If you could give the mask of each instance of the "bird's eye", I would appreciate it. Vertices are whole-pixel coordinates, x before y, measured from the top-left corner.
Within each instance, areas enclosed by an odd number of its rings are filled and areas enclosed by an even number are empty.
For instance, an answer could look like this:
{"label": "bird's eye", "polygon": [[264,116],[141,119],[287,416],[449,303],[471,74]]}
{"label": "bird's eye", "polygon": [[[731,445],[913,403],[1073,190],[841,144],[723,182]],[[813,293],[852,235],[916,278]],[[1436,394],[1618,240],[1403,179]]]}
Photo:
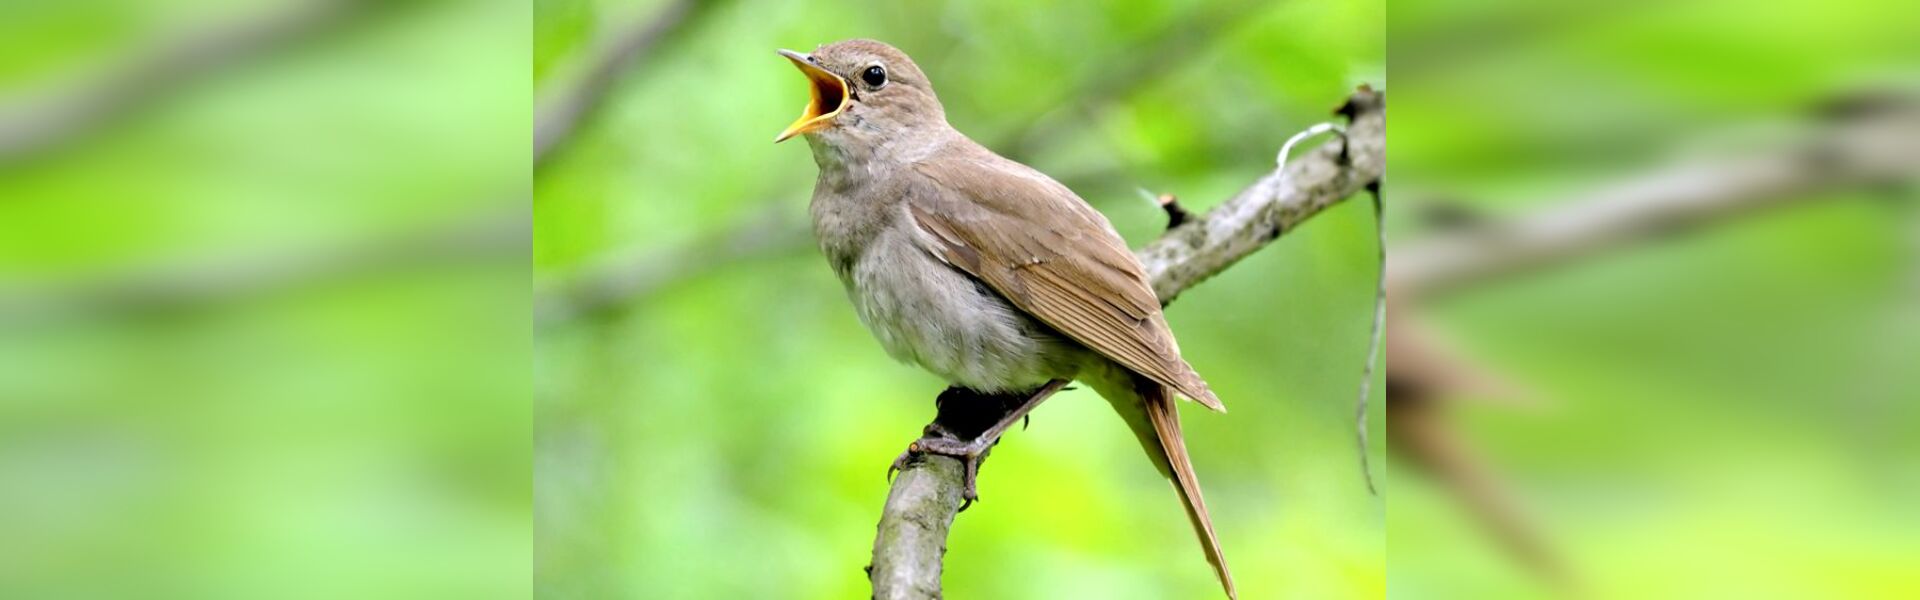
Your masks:
{"label": "bird's eye", "polygon": [[876,89],[884,85],[887,80],[886,72],[880,65],[875,65],[867,68],[861,75],[862,81],[870,88]]}

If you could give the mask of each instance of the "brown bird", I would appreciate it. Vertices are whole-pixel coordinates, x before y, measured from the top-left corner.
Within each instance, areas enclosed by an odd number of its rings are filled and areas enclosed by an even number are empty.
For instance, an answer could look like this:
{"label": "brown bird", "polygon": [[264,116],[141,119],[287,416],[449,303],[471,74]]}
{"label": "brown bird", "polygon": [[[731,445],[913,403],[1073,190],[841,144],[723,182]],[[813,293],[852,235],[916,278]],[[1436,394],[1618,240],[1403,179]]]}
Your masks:
{"label": "brown bird", "polygon": [[811,82],[811,99],[800,118],[778,136],[776,142],[804,133],[820,171],[809,210],[821,249],[843,283],[860,318],[894,358],[919,365],[959,387],[991,395],[1019,394],[1025,398],[1014,411],[972,441],[930,433],[909,449],[958,457],[967,467],[966,498],[976,498],[974,479],[981,458],[1003,432],[1070,380],[1083,380],[1109,401],[1130,426],[1160,470],[1173,481],[1210,562],[1230,599],[1237,595],[1184,444],[1174,398],[1176,393],[1222,413],[1225,407],[1181,355],[1143,268],[1105,217],[1063,185],[1036,170],[993,153],[951,127],[927,76],[902,52],[879,41],[851,40],[820,46],[811,54],[780,50]]}

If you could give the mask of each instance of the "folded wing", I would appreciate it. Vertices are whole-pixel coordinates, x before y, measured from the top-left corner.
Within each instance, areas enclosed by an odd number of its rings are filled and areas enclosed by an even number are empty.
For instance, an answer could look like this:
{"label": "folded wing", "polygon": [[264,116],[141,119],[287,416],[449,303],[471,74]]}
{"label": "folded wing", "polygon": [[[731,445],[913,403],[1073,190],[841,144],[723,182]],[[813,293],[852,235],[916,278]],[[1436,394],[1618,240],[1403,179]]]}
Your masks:
{"label": "folded wing", "polygon": [[1025,166],[984,152],[951,156],[917,164],[914,168],[925,184],[907,187],[910,216],[925,235],[927,249],[945,262],[976,277],[1025,312],[1111,360],[1212,409],[1224,411],[1224,407],[1194,370],[1182,359],[1143,269],[1105,218],[1062,185]]}

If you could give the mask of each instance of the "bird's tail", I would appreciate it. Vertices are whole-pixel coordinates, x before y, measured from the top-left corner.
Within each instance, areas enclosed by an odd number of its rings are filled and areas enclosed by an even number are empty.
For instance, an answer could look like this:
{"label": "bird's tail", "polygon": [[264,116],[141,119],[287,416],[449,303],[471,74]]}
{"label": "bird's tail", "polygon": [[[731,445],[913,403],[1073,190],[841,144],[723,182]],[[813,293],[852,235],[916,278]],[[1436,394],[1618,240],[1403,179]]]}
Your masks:
{"label": "bird's tail", "polygon": [[1127,421],[1162,474],[1172,479],[1207,558],[1230,599],[1237,599],[1237,593],[1202,495],[1201,487],[1187,453],[1172,390],[1142,377],[1131,377],[1132,384],[1128,394],[1102,392]]}

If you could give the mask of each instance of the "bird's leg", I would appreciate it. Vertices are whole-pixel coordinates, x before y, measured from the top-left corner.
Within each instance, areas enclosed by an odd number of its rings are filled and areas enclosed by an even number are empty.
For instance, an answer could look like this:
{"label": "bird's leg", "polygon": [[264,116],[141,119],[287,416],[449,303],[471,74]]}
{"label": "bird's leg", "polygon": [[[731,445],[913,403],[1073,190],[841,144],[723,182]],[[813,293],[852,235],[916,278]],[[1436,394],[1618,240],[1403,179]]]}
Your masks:
{"label": "bird's leg", "polygon": [[[961,461],[965,469],[964,475],[963,510],[978,498],[976,482],[979,466],[1004,432],[1014,424],[1023,421],[1035,407],[1062,388],[1068,381],[1054,379],[1036,390],[1020,395],[1018,403],[1010,407],[1002,405],[995,407],[1004,411],[991,421],[983,421],[978,414],[962,414],[961,403],[949,401],[948,395],[958,393],[978,393],[951,387],[939,400],[940,414],[926,429],[924,436],[910,445],[895,463],[895,468],[901,467],[915,454],[935,454],[953,457]],[[983,428],[977,428],[982,423],[991,423]]]}

